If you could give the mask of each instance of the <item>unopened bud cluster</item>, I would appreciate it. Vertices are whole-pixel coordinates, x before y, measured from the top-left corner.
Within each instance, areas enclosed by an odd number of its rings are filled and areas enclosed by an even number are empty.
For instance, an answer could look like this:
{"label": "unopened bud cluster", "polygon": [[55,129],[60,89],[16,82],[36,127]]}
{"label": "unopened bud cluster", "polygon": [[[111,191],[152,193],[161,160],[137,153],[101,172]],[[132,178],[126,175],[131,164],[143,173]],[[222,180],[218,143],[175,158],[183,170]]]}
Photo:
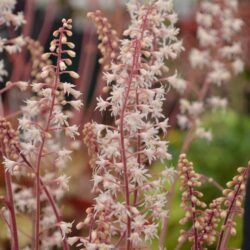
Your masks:
{"label": "unopened bud cluster", "polygon": [[18,139],[19,134],[17,130],[13,129],[11,123],[4,118],[2,117],[0,117],[0,142],[1,140],[0,146],[0,150],[2,153],[4,155],[10,159],[16,161],[19,157],[17,153],[16,146],[19,145],[19,137]]}
{"label": "unopened bud cluster", "polygon": [[[40,75],[42,71],[43,67],[47,66],[52,64],[51,60],[48,59],[43,57],[44,50],[40,43],[39,42],[34,40],[29,37],[26,37],[25,40],[27,44],[27,47],[30,52],[32,65],[31,68],[31,75],[35,81],[39,82],[43,80]],[[44,80],[48,83],[50,83],[54,79],[48,76]]]}
{"label": "unopened bud cluster", "polygon": [[119,41],[117,33],[112,27],[108,20],[102,13],[100,10],[96,10],[98,11],[88,13],[87,17],[94,21],[95,24],[97,29],[98,37],[99,41],[98,47],[102,55],[102,59],[99,59],[99,63],[103,65],[104,72],[110,69],[111,62],[117,57]]}
{"label": "unopened bud cluster", "polygon": [[178,168],[181,181],[182,201],[181,205],[185,211],[185,217],[180,220],[180,224],[184,224],[188,222],[192,222],[192,228],[186,231],[181,229],[180,233],[179,242],[184,242],[187,240],[192,241],[193,249],[208,249],[204,247],[217,243],[217,249],[224,249],[226,243],[227,239],[225,239],[227,231],[232,235],[236,235],[236,223],[235,219],[236,215],[241,215],[243,211],[242,207],[246,181],[250,170],[250,166],[238,168],[239,175],[234,176],[232,181],[227,183],[227,188],[223,190],[223,196],[215,199],[209,204],[208,208],[206,208],[206,204],[200,200],[203,194],[195,189],[201,185],[200,176],[194,171],[192,163],[188,161],[185,154],[181,154],[179,159]]}
{"label": "unopened bud cluster", "polygon": [[233,236],[237,234],[236,227],[235,216],[241,216],[243,213],[242,203],[243,203],[246,186],[246,182],[250,172],[250,162],[249,162],[247,167],[241,167],[237,169],[237,170],[239,174],[233,177],[233,179],[227,183],[227,188],[223,190],[223,199],[222,201],[223,209],[220,215],[223,222],[221,229],[217,246],[217,249],[221,249],[220,248],[223,243],[226,236],[226,232],[230,232],[228,233]]}
{"label": "unopened bud cluster", "polygon": [[90,158],[89,163],[92,168],[94,168],[97,160],[98,145],[97,144],[97,138],[95,130],[95,125],[92,123],[86,123],[84,126],[82,133],[83,139],[84,144],[87,146],[88,154]]}
{"label": "unopened bud cluster", "polygon": [[[201,182],[199,174],[195,172],[193,167],[193,163],[188,161],[185,154],[181,154],[179,158],[178,166],[178,170],[181,182],[180,190],[182,191],[182,201],[181,205],[185,210],[185,217],[180,220],[180,224],[184,224],[190,221],[192,222],[192,230],[187,237],[189,241],[193,241],[195,245],[198,240],[199,233],[204,223],[204,218],[202,210],[206,208],[206,204],[200,200],[204,196],[201,192],[196,189],[201,186]],[[178,241],[181,241],[185,235],[185,231],[181,231],[181,235]]]}

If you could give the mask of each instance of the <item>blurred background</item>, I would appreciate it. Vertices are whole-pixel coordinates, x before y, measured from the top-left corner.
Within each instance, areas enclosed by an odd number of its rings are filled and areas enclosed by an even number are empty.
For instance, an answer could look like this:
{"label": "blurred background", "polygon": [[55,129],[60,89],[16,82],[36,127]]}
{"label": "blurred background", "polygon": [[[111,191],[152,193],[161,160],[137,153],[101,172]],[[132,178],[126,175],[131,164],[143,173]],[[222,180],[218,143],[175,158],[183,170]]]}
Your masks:
{"label": "blurred background", "polygon": [[[74,30],[72,40],[76,45],[77,56],[73,61],[72,68],[80,74],[80,78],[74,82],[79,90],[83,92],[84,111],[72,118],[82,127],[87,122],[94,120],[98,122],[109,123],[111,119],[105,113],[102,117],[95,111],[96,97],[105,94],[103,89],[104,83],[101,72],[102,67],[98,62],[101,53],[97,50],[98,40],[94,24],[85,17],[88,12],[99,9],[105,14],[120,37],[123,31],[127,27],[129,20],[125,5],[126,0],[17,0],[16,12],[23,11],[27,23],[22,28],[6,32],[5,28],[0,30],[0,36],[14,36],[14,34],[22,34],[40,42],[32,48],[40,52],[40,44],[47,51],[53,30],[59,27],[62,18],[72,18]],[[197,171],[213,178],[222,186],[233,177],[238,166],[246,165],[250,157],[250,83],[250,0],[241,0],[239,6],[239,14],[245,23],[242,32],[238,38],[242,44],[244,52],[245,69],[243,73],[223,88],[221,95],[226,96],[229,101],[229,109],[223,112],[213,112],[204,116],[205,127],[211,128],[214,139],[209,143],[201,140],[193,143],[189,153],[189,158],[194,162]],[[74,159],[65,170],[71,178],[70,190],[62,201],[65,221],[77,220],[82,220],[85,216],[84,211],[92,203],[91,186],[91,170],[88,163],[87,149],[80,140],[74,154]],[[191,48],[197,45],[196,32],[195,12],[198,2],[193,0],[175,0],[175,7],[179,17],[178,24],[181,30],[180,36],[183,40],[185,51],[175,64],[169,65],[174,69],[178,64],[178,71],[183,78],[190,74],[188,54]],[[33,56],[29,48],[25,48],[22,52],[9,56],[0,53],[0,58],[4,60],[9,74],[0,85],[1,89],[8,80],[13,81],[19,80],[33,82],[34,78],[34,68],[29,59]],[[174,157],[172,162],[166,164],[175,166],[185,132],[180,131],[176,125],[175,115],[178,110],[179,95],[171,91],[168,96],[168,101],[165,108],[165,112],[170,118],[171,127],[166,139],[170,141],[170,150]],[[2,96],[6,114],[11,117],[14,124],[21,104],[31,93],[27,92],[21,93],[14,89]],[[176,193],[174,207],[170,215],[171,220],[167,243],[168,249],[172,250],[176,245],[180,226],[177,222],[183,214],[180,204],[180,194]],[[21,243],[25,246],[31,226],[26,217],[20,217],[18,222],[24,232]],[[209,184],[205,184],[203,190],[207,203],[219,195],[219,191]],[[231,246],[240,247],[242,242],[243,226],[239,219],[237,236],[232,238]],[[6,233],[0,219],[0,250],[9,249]],[[4,193],[4,186],[3,167],[0,167],[0,195]],[[246,214],[245,234],[249,234],[250,217]],[[152,171],[159,172],[163,166],[156,162]],[[244,249],[250,250],[250,243],[245,243]],[[76,143],[71,142],[71,148],[76,148]],[[188,245],[182,249],[191,249]],[[249,204],[246,210],[250,212]]]}

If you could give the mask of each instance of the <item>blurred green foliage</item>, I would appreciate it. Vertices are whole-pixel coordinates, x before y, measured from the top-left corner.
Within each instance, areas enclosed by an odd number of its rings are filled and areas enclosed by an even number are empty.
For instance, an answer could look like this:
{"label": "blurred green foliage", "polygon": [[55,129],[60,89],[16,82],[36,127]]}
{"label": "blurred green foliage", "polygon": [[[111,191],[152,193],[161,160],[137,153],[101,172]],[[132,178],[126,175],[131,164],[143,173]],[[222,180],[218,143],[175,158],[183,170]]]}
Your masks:
{"label": "blurred green foliage", "polygon": [[[250,142],[248,135],[250,128],[250,117],[245,114],[240,114],[230,110],[222,112],[213,112],[205,116],[203,120],[204,126],[212,130],[213,135],[213,139],[210,143],[203,140],[198,140],[193,143],[187,155],[188,155],[189,160],[193,161],[196,171],[214,179],[223,186],[237,173],[236,169],[240,166],[245,166],[250,158],[249,156]],[[180,206],[181,194],[178,189],[176,192],[172,209],[169,213],[169,228],[167,238],[167,250],[173,250],[176,248],[179,231],[182,227],[178,222],[184,213],[183,209]],[[178,130],[172,130],[169,135],[170,149],[173,155],[173,160],[172,164],[176,166],[182,142],[185,136],[185,132],[181,132]],[[203,199],[207,204],[214,198],[220,196],[220,191],[208,183],[205,183],[201,189],[204,195]],[[241,246],[242,236],[242,223],[241,218],[238,218],[237,235],[231,238],[229,246],[238,248]],[[158,172],[163,167],[158,164],[154,166],[154,171]],[[183,250],[190,250],[190,245],[183,245]],[[158,249],[157,241],[156,241],[153,249]],[[215,250],[214,246],[208,249]]]}

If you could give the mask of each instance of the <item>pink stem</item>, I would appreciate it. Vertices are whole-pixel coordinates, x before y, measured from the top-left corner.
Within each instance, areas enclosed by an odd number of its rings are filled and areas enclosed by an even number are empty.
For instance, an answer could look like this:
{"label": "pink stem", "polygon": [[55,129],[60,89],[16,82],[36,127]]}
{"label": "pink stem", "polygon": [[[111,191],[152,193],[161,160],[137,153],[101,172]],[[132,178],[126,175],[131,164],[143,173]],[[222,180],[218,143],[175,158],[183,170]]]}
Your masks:
{"label": "pink stem", "polygon": [[60,72],[59,64],[61,60],[62,44],[62,37],[63,35],[61,29],[60,31],[60,35],[59,39],[58,52],[57,63],[55,75],[55,79],[52,92],[52,99],[49,111],[49,113],[46,125],[45,124],[45,129],[42,137],[42,141],[39,148],[38,153],[36,168],[36,187],[35,185],[36,193],[36,205],[35,224],[35,250],[39,250],[39,241],[40,221],[40,170],[42,155],[43,150],[46,138],[46,135],[49,130],[53,112],[55,104],[56,96],[56,92],[58,85],[59,80]]}
{"label": "pink stem", "polygon": [[12,83],[8,85],[0,90],[0,95],[7,91],[16,86],[16,83]]}
{"label": "pink stem", "polygon": [[[243,174],[243,179],[238,185],[235,192],[228,210],[227,209],[227,214],[225,218],[219,238],[218,244],[217,245],[216,250],[221,250],[225,249],[225,244],[224,237],[227,227],[228,222],[230,218],[233,214],[233,211],[232,211],[236,201],[238,195],[239,195],[241,188],[241,186],[243,183],[245,175],[247,175],[247,173],[249,170],[250,166],[247,167]],[[223,243],[224,240],[224,245]]]}
{"label": "pink stem", "polygon": [[[141,141],[140,130],[138,130],[137,133],[137,152],[140,152],[141,150]],[[134,203],[133,201],[134,207],[137,203],[139,189],[138,191],[138,185],[136,182],[136,185],[134,193]],[[138,167],[140,167],[141,163],[141,155],[142,154],[138,153],[137,158]],[[138,106],[139,102],[139,94],[137,90],[136,92],[136,103]]]}
{"label": "pink stem", "polygon": [[[190,199],[191,200],[192,214],[192,220],[194,235],[194,244],[195,250],[199,250],[198,233],[197,229],[195,223],[196,225],[196,218],[195,205],[191,198],[192,198],[193,194],[193,190],[191,186],[188,186]],[[190,173],[186,172],[187,180],[190,180],[189,174]]]}
{"label": "pink stem", "polygon": [[[41,177],[40,180],[40,184],[42,187],[49,201],[49,202],[51,205],[55,215],[58,223],[60,224],[61,220],[62,221],[60,213],[57,208],[56,203],[53,197],[50,193],[49,191],[42,181]],[[63,242],[63,249],[65,250],[69,250],[69,248],[66,238],[64,237]],[[61,231],[61,227],[60,229],[62,236],[64,236],[62,230]]]}
{"label": "pink stem", "polygon": [[[18,233],[16,219],[16,215],[15,211],[13,193],[11,176],[9,172],[5,170],[5,175],[4,173],[5,178],[6,188],[6,197],[5,201],[9,210],[10,216],[10,223],[8,223],[10,229],[11,235],[11,249],[14,250],[19,250]],[[6,155],[6,153],[3,146],[1,146],[4,151],[5,152],[1,152]],[[2,104],[1,99],[0,100],[0,107]],[[4,117],[4,112],[2,114]]]}
{"label": "pink stem", "polygon": [[[182,145],[181,152],[182,153],[186,153],[188,150],[194,138],[194,132],[196,127],[195,123],[193,123],[190,129],[189,129]],[[161,232],[159,242],[159,246],[163,249],[165,245],[166,237],[168,230],[169,221],[167,216],[163,221],[162,231]],[[171,188],[167,195],[167,199],[168,201],[166,207],[167,211],[170,211],[172,207],[173,203],[174,193],[176,188],[178,177],[179,176],[176,176],[173,183]],[[205,82],[202,88],[198,97],[198,101],[203,101],[207,94],[210,86],[209,82]]]}
{"label": "pink stem", "polygon": [[[135,52],[133,56],[131,71],[128,80],[127,88],[125,93],[124,102],[122,106],[122,108],[120,116],[120,127],[119,129],[120,135],[121,153],[123,166],[124,176],[125,193],[126,203],[128,210],[130,207],[130,199],[129,183],[127,167],[127,161],[125,149],[125,144],[124,137],[125,139],[124,128],[124,122],[125,114],[127,107],[130,91],[135,72],[138,70],[138,65],[141,53],[141,40],[143,39],[145,28],[146,30],[147,17],[150,11],[150,7],[147,11],[143,21],[142,27],[141,34],[140,38],[133,41],[134,43]],[[131,232],[131,219],[129,215],[127,217],[127,222],[126,243],[126,249],[128,250],[132,247],[130,238]]]}
{"label": "pink stem", "polygon": [[[44,191],[46,195],[54,213],[57,220],[57,223],[60,224],[62,220],[61,217],[62,217],[57,207],[57,205],[53,197],[50,193],[48,189],[44,183],[41,177],[40,178],[40,184]],[[27,165],[29,167],[34,171],[35,171],[35,169],[18,147],[15,145],[16,150],[23,160]],[[63,249],[65,250],[69,250],[69,248],[66,237],[64,237],[63,242]],[[64,236],[61,230],[62,237]]]}
{"label": "pink stem", "polygon": [[11,177],[9,172],[5,171],[6,192],[6,203],[7,203],[10,214],[10,218],[11,220],[10,224],[11,238],[11,249],[14,250],[19,250],[18,235],[16,220],[15,210],[14,205],[13,192],[12,188]]}

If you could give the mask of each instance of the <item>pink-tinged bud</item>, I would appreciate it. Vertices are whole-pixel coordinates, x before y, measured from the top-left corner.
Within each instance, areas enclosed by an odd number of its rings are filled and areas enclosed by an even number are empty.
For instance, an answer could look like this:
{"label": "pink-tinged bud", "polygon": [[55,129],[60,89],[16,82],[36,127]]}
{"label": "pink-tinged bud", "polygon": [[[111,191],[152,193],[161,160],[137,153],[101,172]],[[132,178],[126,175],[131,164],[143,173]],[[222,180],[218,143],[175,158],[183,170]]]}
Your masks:
{"label": "pink-tinged bud", "polygon": [[49,59],[49,58],[51,54],[52,53],[45,53],[42,55],[42,59],[46,60]]}
{"label": "pink-tinged bud", "polygon": [[71,50],[68,50],[66,51],[69,56],[71,57],[75,57],[76,55],[76,53],[75,52]]}
{"label": "pink-tinged bud", "polygon": [[77,230],[81,230],[84,226],[84,224],[85,223],[81,222],[77,224],[76,227]]}
{"label": "pink-tinged bud", "polygon": [[70,76],[73,78],[78,79],[80,77],[79,74],[73,71],[69,71]]}

